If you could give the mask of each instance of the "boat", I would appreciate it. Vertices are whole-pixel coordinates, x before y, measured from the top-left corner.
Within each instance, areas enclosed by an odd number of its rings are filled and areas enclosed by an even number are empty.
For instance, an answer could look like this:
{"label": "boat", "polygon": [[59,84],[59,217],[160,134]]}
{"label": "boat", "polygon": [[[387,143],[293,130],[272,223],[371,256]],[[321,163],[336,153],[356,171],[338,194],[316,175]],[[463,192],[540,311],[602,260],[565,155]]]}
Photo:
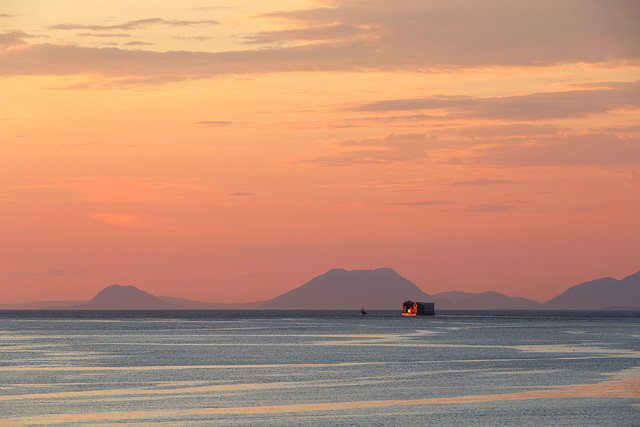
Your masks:
{"label": "boat", "polygon": [[366,315],[367,313],[363,306],[362,307],[359,313],[361,315]]}
{"label": "boat", "polygon": [[404,316],[434,315],[435,315],[435,304],[427,302],[415,302],[408,300],[403,303],[402,314]]}

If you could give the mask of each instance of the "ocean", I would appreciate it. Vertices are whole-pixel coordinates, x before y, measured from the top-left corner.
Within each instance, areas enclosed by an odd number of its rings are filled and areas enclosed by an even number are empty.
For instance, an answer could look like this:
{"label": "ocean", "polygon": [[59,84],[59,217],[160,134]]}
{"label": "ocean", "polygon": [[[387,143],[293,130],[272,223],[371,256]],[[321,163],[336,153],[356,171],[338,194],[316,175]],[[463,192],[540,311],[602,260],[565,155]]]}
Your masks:
{"label": "ocean", "polygon": [[571,426],[640,426],[640,311],[438,311],[436,316],[404,317],[397,311],[375,311],[363,316],[354,311],[0,311],[0,426],[136,425],[203,426],[215,425],[314,426],[480,425],[485,426],[554,425]]}

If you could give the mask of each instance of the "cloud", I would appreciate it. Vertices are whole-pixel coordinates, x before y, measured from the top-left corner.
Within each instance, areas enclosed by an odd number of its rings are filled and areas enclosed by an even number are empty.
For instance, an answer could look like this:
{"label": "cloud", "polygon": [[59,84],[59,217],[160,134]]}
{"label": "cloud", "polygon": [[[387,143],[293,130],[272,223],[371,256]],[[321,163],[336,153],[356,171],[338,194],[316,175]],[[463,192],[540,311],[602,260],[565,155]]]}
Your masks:
{"label": "cloud", "polygon": [[291,30],[268,31],[251,34],[245,37],[245,43],[250,44],[276,44],[288,42],[313,41],[344,40],[344,39],[372,37],[379,36],[377,29],[369,27],[363,27],[347,24],[329,24],[331,25],[315,26]]}
{"label": "cloud", "polygon": [[[94,74],[115,77],[136,76],[140,77],[181,76],[188,78],[199,78],[236,73],[258,73],[280,71],[317,71],[318,67],[314,60],[324,61],[333,53],[318,47],[309,47],[285,49],[274,52],[267,50],[245,51],[230,51],[217,53],[181,51],[158,52],[142,50],[129,50],[114,48],[95,48],[70,45],[38,44],[25,46],[19,49],[7,50],[0,54],[0,75],[50,75],[54,76]],[[330,67],[337,70],[337,64]]]}
{"label": "cloud", "polygon": [[478,205],[472,205],[467,207],[466,211],[471,212],[505,212],[510,210],[510,207],[505,205],[482,204]]}
{"label": "cloud", "polygon": [[236,192],[228,194],[231,196],[248,196],[253,195],[253,193],[245,192]]}
{"label": "cloud", "polygon": [[[540,93],[498,97],[439,96],[420,98],[383,100],[363,104],[349,109],[355,111],[373,112],[427,110],[441,110],[456,118],[467,118],[522,121],[520,120],[537,120],[584,117],[595,113],[606,113],[614,109],[627,107],[640,108],[640,81],[629,82],[601,84],[607,86],[600,89],[590,89]],[[494,134],[498,128],[493,127]],[[502,128],[507,131],[514,130]],[[547,132],[553,129],[547,128]]]}
{"label": "cloud", "polygon": [[[92,74],[103,76],[141,76],[177,75],[188,78],[229,74],[301,71],[306,72],[331,71],[351,72],[370,71],[441,71],[490,66],[541,66],[571,63],[640,63],[640,27],[636,23],[640,5],[636,0],[543,0],[531,2],[459,0],[455,1],[393,0],[339,0],[328,3],[330,7],[264,14],[259,19],[278,20],[286,29],[237,35],[258,47],[254,49],[218,52],[171,51],[161,52],[93,48],[70,45],[39,44],[6,51],[0,55],[0,74],[5,75],[69,75]],[[440,98],[412,101],[421,108],[477,108],[494,109],[493,116],[529,117],[532,111],[520,110],[518,97],[487,99]],[[219,24],[213,20],[167,20],[155,17],[110,25],[65,23],[54,25],[48,29],[66,31],[130,31],[157,25],[177,27]],[[552,107],[547,117],[561,109],[554,102],[564,102],[559,98],[552,99],[547,95],[540,95],[539,101]],[[396,103],[396,109],[416,109],[406,100]],[[384,111],[371,105],[367,111]],[[535,110],[538,116],[545,117],[543,110]]]}
{"label": "cloud", "polygon": [[154,45],[154,43],[147,42],[141,41],[131,41],[124,44],[127,46],[147,46]]}
{"label": "cloud", "polygon": [[111,38],[115,37],[124,38],[133,37],[129,34],[121,33],[97,33],[87,32],[84,32],[76,34],[81,37],[92,37],[107,38]]}
{"label": "cloud", "polygon": [[180,235],[184,235],[184,233],[195,233],[199,234],[206,233],[215,233],[219,231],[207,224],[201,224],[196,221],[185,221],[177,219],[149,216],[141,216],[133,214],[109,213],[96,213],[92,215],[93,219],[124,230],[139,232],[162,233],[176,233]]}
{"label": "cloud", "polygon": [[[253,42],[278,43],[322,40],[355,45],[363,34],[370,36],[359,47],[369,55],[383,60],[390,66],[425,68],[468,67],[494,65],[527,65],[536,66],[570,62],[600,62],[618,59],[637,59],[639,52],[638,43],[640,32],[636,23],[640,6],[635,0],[615,0],[604,2],[597,0],[543,0],[535,2],[514,2],[507,0],[480,1],[472,0],[438,0],[426,2],[422,0],[339,0],[325,3],[329,6],[295,11],[265,13],[262,17],[291,25],[292,29],[262,32],[253,36]],[[342,32],[340,40],[336,42],[337,30]]]}
{"label": "cloud", "polygon": [[9,46],[19,45],[23,45],[27,43],[25,40],[27,38],[34,38],[39,36],[30,35],[20,30],[13,31],[0,34],[0,48],[5,48]]}
{"label": "cloud", "polygon": [[469,180],[463,181],[453,181],[448,183],[449,186],[458,187],[480,186],[495,185],[503,185],[516,184],[520,182],[509,180],[496,180],[480,178],[478,179]]}
{"label": "cloud", "polygon": [[429,143],[435,141],[435,138],[423,133],[406,133],[402,134],[390,133],[378,138],[347,139],[341,140],[335,144],[342,146],[358,146],[375,147],[398,148],[424,148]]}
{"label": "cloud", "polygon": [[451,201],[419,201],[417,202],[395,202],[385,203],[385,205],[398,206],[426,206],[447,205],[455,203]]}
{"label": "cloud", "polygon": [[559,126],[550,124],[540,125],[536,125],[519,123],[505,125],[501,124],[493,125],[473,126],[469,126],[459,129],[453,130],[457,134],[472,138],[488,138],[522,136],[533,136],[555,134],[565,129]]}
{"label": "cloud", "polygon": [[[466,139],[459,139],[459,130],[442,129],[439,134],[427,133],[392,133],[377,137],[343,139],[330,143],[339,150],[307,159],[295,160],[293,164],[305,164],[321,166],[340,166],[422,162],[428,159],[435,163],[449,165],[531,167],[580,166],[626,167],[637,168],[640,163],[640,137],[627,132],[611,133],[583,131],[579,133],[551,132],[562,128],[554,126],[526,126],[518,124],[513,126],[480,126],[477,134],[472,126],[464,131]],[[458,180],[438,183],[446,186],[459,187],[518,184],[522,182],[509,180],[480,178],[468,180]],[[450,132],[456,137],[450,138]]]}
{"label": "cloud", "polygon": [[374,164],[385,164],[415,162],[427,157],[427,153],[435,139],[426,134],[414,133],[401,134],[392,133],[376,138],[347,139],[336,141],[335,145],[343,147],[362,147],[368,149],[341,150],[335,153],[319,156],[309,159],[293,161],[294,164],[311,164],[321,166],[340,166]]}
{"label": "cloud", "polygon": [[419,150],[398,150],[382,149],[380,150],[363,150],[343,151],[336,153],[320,156],[309,159],[293,161],[294,164],[309,164],[319,166],[344,166],[361,165],[384,164],[401,163],[414,162],[425,157],[424,152]]}
{"label": "cloud", "polygon": [[625,135],[630,135],[637,134],[640,130],[640,125],[613,125],[611,126],[607,126],[594,128],[593,131],[604,133],[620,134]]}
{"label": "cloud", "polygon": [[203,121],[193,122],[196,124],[212,126],[228,126],[234,123],[231,121],[227,121],[213,120],[211,121]]}
{"label": "cloud", "polygon": [[173,36],[174,39],[181,40],[188,40],[205,41],[210,40],[213,38],[209,36],[199,35],[195,35],[197,36]]}
{"label": "cloud", "polygon": [[410,127],[421,126],[424,121],[432,122],[441,119],[441,116],[421,114],[413,114],[409,115],[377,116],[352,118],[336,122],[333,122],[328,125],[329,128],[339,128],[386,125],[387,126],[395,126]]}
{"label": "cloud", "polygon": [[289,123],[290,128],[298,130],[303,129],[338,129],[362,127],[377,127],[381,126],[399,128],[410,128],[423,127],[426,121],[431,128],[443,125],[437,123],[443,119],[440,115],[412,114],[410,115],[380,116],[342,118],[337,120],[319,121],[321,122],[310,120],[311,121]]}
{"label": "cloud", "polygon": [[67,90],[71,91],[78,90],[118,90],[127,88],[131,86],[142,87],[151,87],[189,80],[185,77],[175,76],[152,76],[148,77],[135,77],[127,78],[105,79],[83,81],[62,86],[50,87],[42,88],[49,90]]}
{"label": "cloud", "polygon": [[573,134],[532,140],[526,139],[479,146],[468,150],[467,156],[463,158],[466,164],[501,165],[529,167],[548,166],[593,166],[622,167],[637,167],[640,163],[640,138],[622,138],[618,136],[605,134],[589,134],[585,135]]}
{"label": "cloud", "polygon": [[219,21],[209,20],[192,21],[178,20],[167,20],[155,17],[157,18],[151,18],[129,21],[121,24],[111,25],[97,25],[75,24],[58,24],[47,27],[50,29],[57,30],[90,30],[94,31],[109,30],[132,30],[157,25],[161,25],[178,27],[183,26],[208,25],[218,25]]}

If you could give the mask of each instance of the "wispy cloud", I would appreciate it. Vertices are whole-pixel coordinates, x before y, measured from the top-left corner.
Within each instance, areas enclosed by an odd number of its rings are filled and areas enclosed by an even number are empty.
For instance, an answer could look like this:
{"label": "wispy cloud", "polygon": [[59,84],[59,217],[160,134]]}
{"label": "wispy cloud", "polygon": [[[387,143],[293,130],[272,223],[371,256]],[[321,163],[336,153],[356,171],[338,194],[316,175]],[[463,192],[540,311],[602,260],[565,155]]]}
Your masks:
{"label": "wispy cloud", "polygon": [[296,164],[306,164],[320,166],[344,166],[363,165],[386,164],[414,162],[425,157],[424,152],[419,150],[382,150],[361,150],[343,151],[301,160],[296,160],[291,163]]}
{"label": "wispy cloud", "polygon": [[119,90],[128,88],[134,86],[138,88],[152,87],[190,80],[186,77],[174,76],[151,76],[149,77],[139,77],[93,80],[82,81],[62,86],[48,87],[42,88],[49,90],[71,91],[80,90]]}
{"label": "wispy cloud", "polygon": [[193,122],[196,124],[212,126],[228,126],[234,123],[231,121],[211,120],[209,121],[203,121]]}
{"label": "wispy cloud", "polygon": [[134,227],[151,228],[151,224],[148,218],[144,218],[139,216],[126,214],[102,213],[97,213],[92,215],[93,218],[106,223],[112,225],[127,227]]}
{"label": "wispy cloud", "polygon": [[213,38],[209,36],[200,35],[196,35],[194,36],[173,36],[174,39],[181,40],[186,40],[205,41],[210,40]]}
{"label": "wispy cloud", "polygon": [[81,37],[92,37],[107,38],[111,38],[115,37],[124,38],[133,37],[129,34],[121,33],[99,33],[87,32],[84,32],[76,34]]}
{"label": "wispy cloud", "polygon": [[379,30],[376,28],[364,27],[348,24],[331,24],[320,26],[314,26],[298,29],[287,30],[269,31],[254,33],[245,37],[247,44],[280,44],[288,42],[313,41],[322,41],[339,40],[368,37],[378,37]]}
{"label": "wispy cloud", "polygon": [[385,205],[396,206],[430,206],[447,205],[454,204],[454,202],[450,201],[419,201],[415,202],[395,202],[385,203]]}
{"label": "wispy cloud", "polygon": [[154,43],[135,40],[137,41],[131,41],[124,44],[127,46],[149,46],[154,45]]}
{"label": "wispy cloud", "polygon": [[354,117],[338,121],[332,121],[324,127],[335,128],[361,127],[378,126],[394,126],[411,127],[422,126],[426,122],[432,123],[442,119],[442,117],[437,115],[429,115],[421,113],[417,114],[382,116]]}
{"label": "wispy cloud", "polygon": [[566,129],[560,126],[550,124],[538,125],[522,123],[515,123],[513,124],[477,125],[467,126],[463,128],[453,129],[448,132],[454,133],[471,138],[501,138],[519,136],[534,136],[555,134]]}
{"label": "wispy cloud", "polygon": [[418,161],[425,158],[435,139],[427,134],[415,133],[399,134],[391,133],[378,137],[357,139],[353,138],[335,141],[334,145],[342,147],[356,147],[368,149],[359,149],[341,150],[337,152],[308,159],[294,161],[293,163],[302,164],[311,164],[321,166],[339,166],[375,164],[405,163]]}
{"label": "wispy cloud", "polygon": [[[435,110],[442,110],[457,118],[475,118],[518,121],[523,120],[536,120],[583,117],[591,114],[606,113],[617,108],[630,107],[636,108],[640,106],[640,81],[619,83],[608,83],[606,88],[587,90],[577,90],[497,97],[441,96],[407,99],[395,99],[370,102],[349,109],[353,111],[378,112],[394,111]],[[546,129],[551,132],[551,127]]]}
{"label": "wispy cloud", "polygon": [[[306,159],[295,160],[293,164],[305,164],[321,166],[341,166],[373,164],[405,163],[430,161],[441,164],[475,166],[505,166],[522,167],[579,166],[636,167],[640,164],[640,137],[628,132],[613,133],[563,132],[556,126],[497,126],[491,129],[480,126],[477,139],[473,126],[461,133],[457,130],[443,129],[440,134],[421,133],[387,134],[380,137],[353,138],[327,142],[340,150]],[[519,184],[520,181],[500,179],[477,178],[469,180],[458,180],[438,183],[452,187],[462,187]],[[465,134],[466,139],[450,138],[451,134],[459,136]]]}
{"label": "wispy cloud", "polygon": [[342,146],[355,146],[397,148],[423,148],[430,143],[434,142],[435,138],[423,133],[390,133],[380,137],[375,138],[347,139],[337,141],[336,144]]}
{"label": "wispy cloud", "polygon": [[472,205],[467,207],[466,211],[471,212],[505,212],[510,210],[510,207],[506,205],[483,204],[482,204],[478,205]]}
{"label": "wispy cloud", "polygon": [[91,30],[95,31],[108,30],[132,30],[157,25],[161,25],[179,27],[184,26],[207,25],[218,25],[219,21],[211,20],[188,21],[186,20],[167,20],[156,17],[155,18],[151,18],[129,21],[120,24],[108,25],[67,24],[58,24],[49,26],[48,29],[59,30]]}
{"label": "wispy cloud", "polygon": [[517,184],[517,181],[507,180],[501,180],[480,178],[476,179],[463,181],[453,181],[446,184],[454,187],[471,187],[476,186],[499,185],[504,185]]}
{"label": "wispy cloud", "polygon": [[529,167],[546,166],[613,166],[632,167],[640,165],[640,138],[622,138],[614,135],[600,134],[591,134],[587,135],[568,135],[532,140],[525,139],[518,141],[511,140],[503,144],[499,143],[475,147],[469,150],[463,159],[466,164],[502,165]]}

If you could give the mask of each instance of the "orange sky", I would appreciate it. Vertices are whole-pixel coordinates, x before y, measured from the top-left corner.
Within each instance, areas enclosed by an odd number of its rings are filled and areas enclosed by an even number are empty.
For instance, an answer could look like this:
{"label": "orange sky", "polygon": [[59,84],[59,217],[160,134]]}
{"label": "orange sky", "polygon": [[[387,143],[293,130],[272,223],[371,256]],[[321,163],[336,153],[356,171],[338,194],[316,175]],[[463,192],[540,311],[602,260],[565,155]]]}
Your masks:
{"label": "orange sky", "polygon": [[332,268],[361,269],[391,267],[429,293],[453,290],[476,292],[489,290],[544,301],[581,282],[605,276],[622,278],[640,269],[640,4],[634,0],[554,0],[534,2],[447,0],[206,1],[11,0],[0,3],[0,294],[0,304],[50,299],[88,299],[110,284],[133,285],[153,294],[219,302],[257,301],[275,297]]}

